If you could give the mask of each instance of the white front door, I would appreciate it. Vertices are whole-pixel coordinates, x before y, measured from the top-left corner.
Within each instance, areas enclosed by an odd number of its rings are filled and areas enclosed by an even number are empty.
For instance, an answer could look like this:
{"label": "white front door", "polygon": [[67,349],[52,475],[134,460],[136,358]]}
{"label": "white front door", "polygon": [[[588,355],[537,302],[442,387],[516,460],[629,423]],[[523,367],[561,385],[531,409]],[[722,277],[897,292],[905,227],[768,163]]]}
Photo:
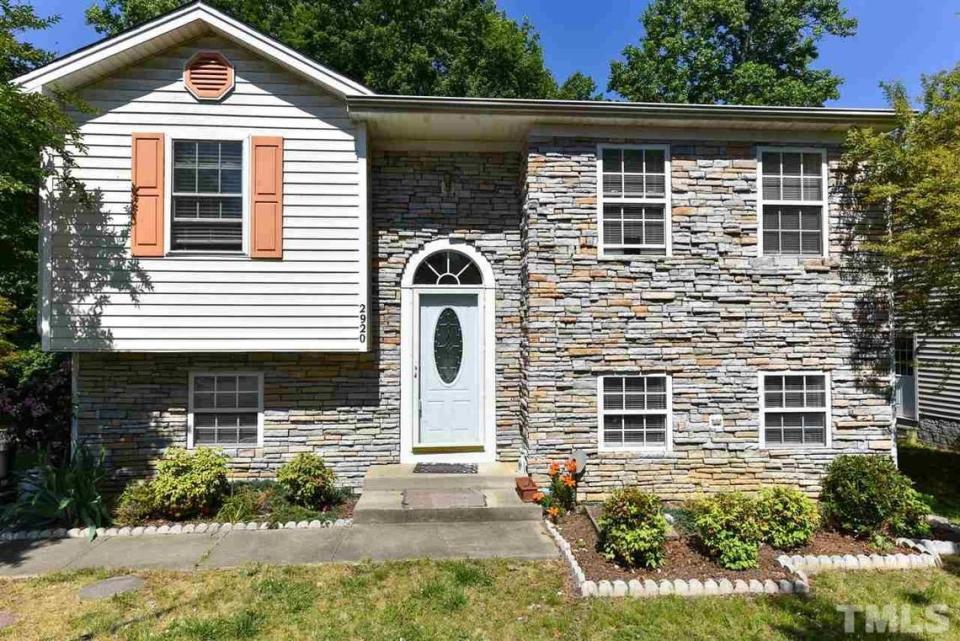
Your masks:
{"label": "white front door", "polygon": [[419,297],[419,353],[418,357],[419,383],[419,423],[415,446],[430,448],[477,446],[482,445],[480,400],[482,381],[481,329],[477,294],[433,294],[421,293]]}

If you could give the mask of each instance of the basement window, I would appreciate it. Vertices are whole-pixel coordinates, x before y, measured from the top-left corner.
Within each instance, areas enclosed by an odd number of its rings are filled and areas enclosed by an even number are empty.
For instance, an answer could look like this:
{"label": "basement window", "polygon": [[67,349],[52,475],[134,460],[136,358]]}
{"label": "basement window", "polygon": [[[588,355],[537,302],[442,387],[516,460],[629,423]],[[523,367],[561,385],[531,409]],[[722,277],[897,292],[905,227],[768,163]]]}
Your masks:
{"label": "basement window", "polygon": [[262,441],[263,379],[260,373],[195,373],[190,376],[188,447],[208,446],[219,447],[257,447]]}

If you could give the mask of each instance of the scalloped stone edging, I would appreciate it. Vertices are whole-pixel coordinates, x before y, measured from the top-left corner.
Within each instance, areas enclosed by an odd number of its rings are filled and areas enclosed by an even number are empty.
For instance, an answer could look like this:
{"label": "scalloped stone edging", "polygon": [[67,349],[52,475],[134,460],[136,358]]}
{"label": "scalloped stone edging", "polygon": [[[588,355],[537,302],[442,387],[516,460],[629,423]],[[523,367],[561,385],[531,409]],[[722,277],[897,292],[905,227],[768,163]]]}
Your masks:
{"label": "scalloped stone edging", "polygon": [[552,522],[545,521],[545,526],[557,545],[571,572],[576,591],[581,597],[631,597],[636,598],[674,595],[686,597],[717,596],[736,594],[789,594],[798,593],[805,594],[809,592],[809,583],[806,576],[801,572],[793,572],[798,577],[794,580],[782,579],[777,581],[770,579],[764,581],[754,580],[747,581],[740,579],[732,581],[726,578],[718,580],[710,579],[703,581],[696,579],[685,580],[681,579],[655,581],[649,578],[642,582],[636,579],[627,582],[620,580],[610,581],[606,580],[594,581],[587,578],[572,552],[572,548]]}
{"label": "scalloped stone edging", "polygon": [[960,543],[946,540],[918,539],[908,540],[915,545],[920,547],[929,552],[941,556],[960,555]]}
{"label": "scalloped stone edging", "polygon": [[897,544],[916,550],[918,554],[907,555],[902,553],[882,555],[878,554],[864,555],[781,555],[777,560],[783,568],[794,573],[811,575],[830,570],[905,570],[938,567],[941,563],[939,554],[931,548],[908,539],[896,539]]}
{"label": "scalloped stone edging", "polygon": [[[133,537],[151,535],[206,534],[239,530],[307,529],[319,529],[335,527],[344,527],[352,525],[352,519],[338,519],[334,521],[324,521],[316,520],[296,522],[292,521],[274,525],[268,522],[202,523],[172,524],[174,525],[96,528],[96,537]],[[86,538],[89,534],[89,528],[56,529],[0,531],[0,541],[57,539],[68,538]]]}

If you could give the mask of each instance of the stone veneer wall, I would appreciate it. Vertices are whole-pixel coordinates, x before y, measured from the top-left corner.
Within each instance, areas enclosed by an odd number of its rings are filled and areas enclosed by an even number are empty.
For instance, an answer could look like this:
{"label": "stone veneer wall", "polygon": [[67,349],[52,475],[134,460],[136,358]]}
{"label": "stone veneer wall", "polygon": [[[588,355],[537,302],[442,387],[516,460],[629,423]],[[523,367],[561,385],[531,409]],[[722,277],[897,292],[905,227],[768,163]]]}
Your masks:
{"label": "stone veneer wall", "polygon": [[929,416],[921,414],[915,428],[917,437],[922,443],[936,448],[960,450],[960,421]]}
{"label": "stone veneer wall", "polygon": [[369,464],[399,462],[399,402],[400,280],[407,260],[427,242],[446,237],[472,244],[491,262],[497,281],[497,405],[498,455],[501,460],[517,460],[524,447],[520,430],[521,254],[521,155],[516,153],[470,153],[378,152],[372,157],[371,272],[372,352],[364,354],[303,353],[195,354],[78,353],[78,427],[81,438],[107,446],[111,465],[120,481],[147,475],[163,449],[172,445],[185,446],[189,371],[244,370],[264,372],[264,447],[231,451],[231,464],[237,477],[271,477],[279,465],[299,451],[318,451],[347,485],[358,486]]}
{"label": "stone veneer wall", "polygon": [[[757,258],[756,147],[748,143],[682,142],[671,144],[673,256],[597,259],[596,139],[538,138],[529,142],[525,209],[526,267],[529,281],[528,460],[531,471],[542,478],[547,463],[580,448],[588,453],[590,461],[580,490],[584,498],[597,498],[624,484],[636,484],[669,498],[683,498],[702,491],[729,489],[752,490],[769,483],[793,483],[816,495],[823,467],[840,451],[892,453],[892,414],[885,392],[861,388],[850,365],[853,347],[844,324],[856,313],[858,287],[842,279],[839,259]],[[668,372],[673,378],[674,449],[671,453],[598,452],[597,375]],[[833,447],[789,451],[758,449],[758,371],[788,369],[826,370],[832,374]],[[830,254],[837,257],[842,242],[838,209],[833,202],[830,219]],[[709,415],[723,414],[723,429],[710,429]],[[836,164],[838,149],[829,149],[831,165]],[[610,140],[638,144],[642,140]]]}

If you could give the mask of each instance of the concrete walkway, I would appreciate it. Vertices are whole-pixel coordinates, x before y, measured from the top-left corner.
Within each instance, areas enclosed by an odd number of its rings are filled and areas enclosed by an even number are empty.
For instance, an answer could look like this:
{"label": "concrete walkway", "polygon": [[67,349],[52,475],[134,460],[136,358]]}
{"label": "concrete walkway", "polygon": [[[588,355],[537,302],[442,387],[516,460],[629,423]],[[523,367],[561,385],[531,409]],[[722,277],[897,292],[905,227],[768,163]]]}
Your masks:
{"label": "concrete walkway", "polygon": [[92,542],[82,539],[66,539],[42,541],[17,541],[0,543],[0,577],[20,577],[92,567],[183,570],[233,567],[253,563],[280,564],[306,564],[371,560],[466,558],[490,558],[541,559],[558,557],[556,548],[540,521],[518,522],[436,523],[352,525],[348,527],[294,530],[233,531],[211,535],[191,534],[127,537],[102,537]]}

